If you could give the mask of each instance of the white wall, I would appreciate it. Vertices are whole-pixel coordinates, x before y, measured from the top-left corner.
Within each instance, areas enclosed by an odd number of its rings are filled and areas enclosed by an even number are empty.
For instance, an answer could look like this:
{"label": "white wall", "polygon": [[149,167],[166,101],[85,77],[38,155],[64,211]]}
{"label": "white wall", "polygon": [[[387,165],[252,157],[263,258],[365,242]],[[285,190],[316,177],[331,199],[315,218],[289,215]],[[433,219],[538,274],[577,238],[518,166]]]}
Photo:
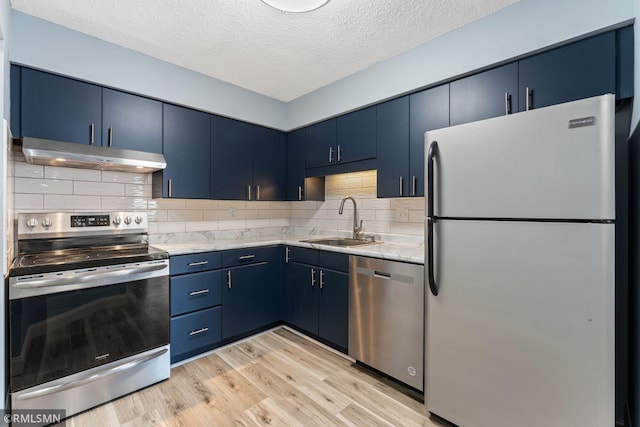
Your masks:
{"label": "white wall", "polygon": [[286,105],[282,102],[201,74],[101,40],[25,14],[11,10],[11,62],[22,64],[117,88],[249,122],[279,129],[286,129]]}
{"label": "white wall", "polygon": [[522,0],[495,13],[366,69],[288,103],[288,129],[295,128],[366,105],[371,104],[475,70],[601,30],[632,22],[635,16],[634,5],[638,0]]}
{"label": "white wall", "polygon": [[[7,273],[7,259],[12,253],[6,244],[14,239],[10,232],[12,224],[11,220],[13,211],[12,200],[13,189],[10,181],[8,168],[12,163],[7,159],[8,151],[7,141],[4,135],[0,135],[0,180],[0,186],[2,193],[0,200],[0,246],[2,253],[0,263],[3,280]],[[9,57],[8,53],[10,33],[10,9],[9,0],[0,0],[0,83],[0,118],[9,119],[10,110],[9,105]],[[0,328],[0,407],[6,407],[5,367],[5,322],[2,320]],[[3,285],[0,294],[0,319],[5,319],[6,289]],[[4,132],[1,125],[0,132]],[[0,421],[4,425],[4,421]]]}

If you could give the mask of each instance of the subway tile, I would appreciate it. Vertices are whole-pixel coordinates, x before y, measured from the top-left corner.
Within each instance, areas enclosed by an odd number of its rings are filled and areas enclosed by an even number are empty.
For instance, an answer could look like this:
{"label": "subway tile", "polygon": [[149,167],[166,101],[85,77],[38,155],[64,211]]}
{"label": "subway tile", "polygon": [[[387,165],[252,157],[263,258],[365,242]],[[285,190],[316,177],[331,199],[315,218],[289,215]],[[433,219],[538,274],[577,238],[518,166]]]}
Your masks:
{"label": "subway tile", "polygon": [[116,183],[88,182],[86,181],[73,181],[73,193],[77,195],[88,195],[111,196],[124,196],[124,185]]}
{"label": "subway tile", "polygon": [[152,193],[152,186],[145,184],[124,184],[124,195],[131,197],[141,197],[150,198]]}
{"label": "subway tile", "polygon": [[186,209],[212,210],[218,209],[219,203],[217,200],[201,200],[193,199],[195,200],[186,199]]}
{"label": "subway tile", "polygon": [[156,209],[163,209],[170,210],[175,209],[179,210],[182,209],[182,210],[186,209],[186,199],[177,199],[161,198],[159,199],[154,199],[153,207]]}
{"label": "subway tile", "polygon": [[280,218],[276,219],[271,219],[269,222],[270,227],[285,227],[290,225],[290,221],[286,218]]}
{"label": "subway tile", "polygon": [[241,230],[246,229],[246,220],[230,220],[226,221],[219,221],[218,226],[220,231],[221,230]]}
{"label": "subway tile", "polygon": [[156,222],[167,221],[167,211],[165,210],[148,209],[147,212],[149,222]]}
{"label": "subway tile", "polygon": [[409,209],[409,222],[418,223],[424,223],[425,219],[425,211],[424,209],[416,210],[411,209],[410,211]]}
{"label": "subway tile", "polygon": [[257,216],[261,219],[273,219],[280,218],[282,213],[278,210],[260,210],[259,212],[258,210],[259,216]]}
{"label": "subway tile", "polygon": [[14,200],[14,208],[18,210],[35,211],[44,209],[44,195],[40,194],[34,194],[16,193]]}
{"label": "subway tile", "polygon": [[220,200],[219,203],[218,209],[222,210],[227,209],[246,209],[247,207],[247,202],[245,201],[238,201]]}
{"label": "subway tile", "polygon": [[126,197],[101,196],[101,205],[102,209],[109,210],[148,210],[147,198]]}
{"label": "subway tile", "polygon": [[227,209],[228,210],[203,210],[203,220],[207,221],[220,220],[229,220],[234,218],[231,215],[231,211]]}
{"label": "subway tile", "polygon": [[15,162],[14,165],[13,174],[15,177],[38,178],[44,178],[44,166],[40,165],[35,165],[29,164],[22,162]]}
{"label": "subway tile", "polygon": [[45,178],[52,179],[74,180],[83,181],[101,181],[101,171],[97,170],[93,170],[76,168],[72,168],[49,166],[45,166],[44,171]]}
{"label": "subway tile", "polygon": [[199,210],[167,210],[167,221],[203,221],[203,211]]}
{"label": "subway tile", "polygon": [[72,194],[73,186],[73,181],[65,181],[44,179],[22,178],[15,177],[15,193],[57,194],[61,195],[68,194]]}
{"label": "subway tile", "polygon": [[131,183],[136,184],[147,184],[147,175],[151,174],[146,174],[127,172],[102,171],[102,175],[101,180],[104,182]]}
{"label": "subway tile", "polygon": [[186,230],[185,222],[158,222],[150,224],[150,233],[152,228],[154,233],[176,233],[185,232]]}
{"label": "subway tile", "polygon": [[99,210],[101,205],[100,196],[70,195],[52,195],[44,194],[44,209],[51,210],[62,211],[85,210]]}
{"label": "subway tile", "polygon": [[268,219],[253,219],[251,220],[247,220],[246,223],[246,228],[249,229],[267,228],[270,227],[270,220]]}
{"label": "subway tile", "polygon": [[214,231],[218,230],[218,221],[198,221],[194,222],[186,222],[186,232]]}

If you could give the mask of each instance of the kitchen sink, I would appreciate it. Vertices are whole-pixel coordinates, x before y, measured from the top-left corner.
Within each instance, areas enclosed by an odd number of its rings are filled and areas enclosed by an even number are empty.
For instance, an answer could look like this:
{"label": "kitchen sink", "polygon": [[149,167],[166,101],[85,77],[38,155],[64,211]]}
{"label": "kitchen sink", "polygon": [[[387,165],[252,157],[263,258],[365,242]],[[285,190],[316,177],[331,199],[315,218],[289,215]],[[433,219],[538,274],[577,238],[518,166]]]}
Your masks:
{"label": "kitchen sink", "polygon": [[365,245],[377,243],[373,241],[367,240],[359,240],[350,238],[330,237],[322,238],[306,240],[303,240],[303,242],[310,243],[327,245],[334,246],[345,247]]}

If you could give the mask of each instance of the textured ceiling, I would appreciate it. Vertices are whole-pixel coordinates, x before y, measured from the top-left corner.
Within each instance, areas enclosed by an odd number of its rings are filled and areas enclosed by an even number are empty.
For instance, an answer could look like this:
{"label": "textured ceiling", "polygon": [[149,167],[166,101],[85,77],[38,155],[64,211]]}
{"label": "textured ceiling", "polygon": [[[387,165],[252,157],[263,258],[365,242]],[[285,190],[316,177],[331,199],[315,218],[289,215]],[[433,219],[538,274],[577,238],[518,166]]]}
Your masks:
{"label": "textured ceiling", "polygon": [[289,101],[418,45],[513,3],[518,0],[333,0],[321,9],[308,13],[296,14],[282,13],[256,0],[10,0],[14,9],[69,28],[146,54],[282,101]]}

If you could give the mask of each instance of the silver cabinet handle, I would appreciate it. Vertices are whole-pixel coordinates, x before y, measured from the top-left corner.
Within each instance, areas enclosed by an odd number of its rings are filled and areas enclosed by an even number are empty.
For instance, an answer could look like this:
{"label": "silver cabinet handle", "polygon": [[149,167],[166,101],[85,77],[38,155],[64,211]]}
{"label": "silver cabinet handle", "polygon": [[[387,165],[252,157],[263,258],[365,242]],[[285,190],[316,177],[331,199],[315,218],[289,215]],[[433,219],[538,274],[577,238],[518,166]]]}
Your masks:
{"label": "silver cabinet handle", "polygon": [[239,259],[241,261],[253,259],[255,258],[255,255],[251,254],[253,255],[248,255],[240,256]]}
{"label": "silver cabinet handle", "polygon": [[340,162],[342,159],[342,152],[341,147],[339,144],[337,147],[337,162]]}
{"label": "silver cabinet handle", "polygon": [[252,200],[252,196],[251,185],[249,185],[247,186],[248,190],[248,200],[250,201]]}
{"label": "silver cabinet handle", "polygon": [[285,249],[285,263],[289,263],[290,257],[290,249],[291,248],[287,247]]}
{"label": "silver cabinet handle", "polygon": [[416,196],[416,192],[417,182],[416,176],[413,176],[412,179],[412,196]]}
{"label": "silver cabinet handle", "polygon": [[301,201],[302,201],[302,186],[298,186],[298,200]]}
{"label": "silver cabinet handle", "polygon": [[207,265],[208,263],[208,261],[201,261],[197,262],[192,262],[188,263],[188,267],[200,266]]}
{"label": "silver cabinet handle", "polygon": [[329,163],[332,163],[333,161],[333,148],[331,145],[329,148]]}
{"label": "silver cabinet handle", "polygon": [[403,196],[403,176],[400,176],[399,179],[399,195],[402,196]]}
{"label": "silver cabinet handle", "polygon": [[231,271],[230,270],[227,272],[228,288],[229,289],[233,288],[232,287]]}
{"label": "silver cabinet handle", "polygon": [[94,145],[94,137],[95,133],[94,130],[95,128],[94,123],[91,123],[90,128],[90,144],[93,145]]}
{"label": "silver cabinet handle", "polygon": [[314,287],[315,285],[315,269],[311,269],[311,286]]}
{"label": "silver cabinet handle", "polygon": [[172,179],[168,179],[168,197],[171,198],[172,196]]}
{"label": "silver cabinet handle", "polygon": [[108,147],[110,148],[112,146],[113,132],[113,128],[111,127],[109,127],[108,134]]}
{"label": "silver cabinet handle", "polygon": [[323,289],[324,281],[324,274],[323,270],[320,270],[320,289]]}
{"label": "silver cabinet handle", "polygon": [[525,110],[528,111],[532,108],[532,93],[533,91],[528,87],[526,87],[525,102]]}
{"label": "silver cabinet handle", "polygon": [[256,188],[256,200],[260,201],[260,185],[257,185]]}
{"label": "silver cabinet handle", "polygon": [[505,92],[505,98],[504,96],[505,102],[505,115],[507,115],[511,114],[511,95],[508,94],[508,92]]}
{"label": "silver cabinet handle", "polygon": [[202,290],[190,292],[189,295],[190,296],[195,296],[199,295],[206,294],[209,292],[209,289],[202,289]]}
{"label": "silver cabinet handle", "polygon": [[189,336],[192,336],[200,334],[208,331],[209,329],[208,327],[205,327],[189,332]]}

